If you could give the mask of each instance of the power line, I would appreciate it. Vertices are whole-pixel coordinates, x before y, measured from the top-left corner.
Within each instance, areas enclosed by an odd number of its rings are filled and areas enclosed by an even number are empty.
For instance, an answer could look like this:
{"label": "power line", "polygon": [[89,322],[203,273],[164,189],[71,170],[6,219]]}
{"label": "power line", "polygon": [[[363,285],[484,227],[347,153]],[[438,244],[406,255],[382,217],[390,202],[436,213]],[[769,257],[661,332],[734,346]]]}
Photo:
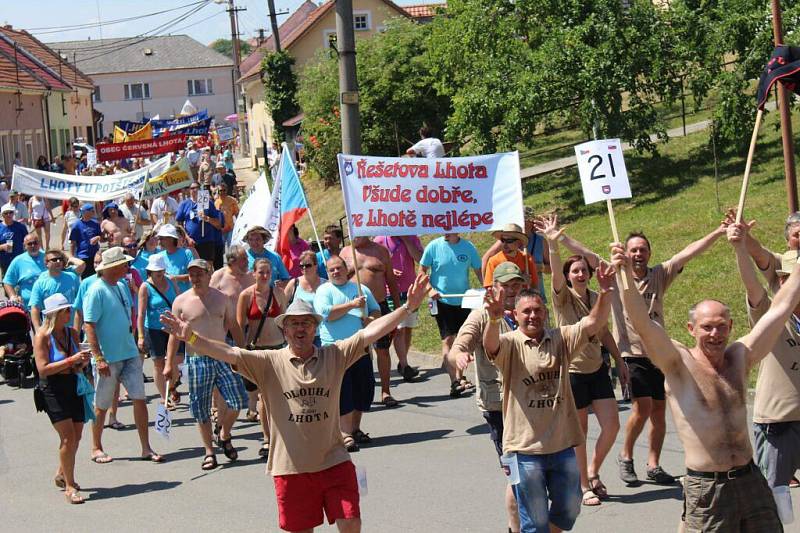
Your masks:
{"label": "power line", "polygon": [[195,26],[212,18],[226,13],[226,11],[224,10],[215,13],[209,16],[187,25],[182,27],[171,30],[170,34],[173,34],[177,32],[182,31],[188,28]]}
{"label": "power line", "polygon": [[28,31],[34,34],[41,35],[74,31],[123,23],[155,16],[200,4],[205,4],[212,0],[200,0],[195,2],[172,8],[156,12],[149,13],[142,15],[106,21],[100,21],[91,23],[87,23],[75,25],[29,28]]}

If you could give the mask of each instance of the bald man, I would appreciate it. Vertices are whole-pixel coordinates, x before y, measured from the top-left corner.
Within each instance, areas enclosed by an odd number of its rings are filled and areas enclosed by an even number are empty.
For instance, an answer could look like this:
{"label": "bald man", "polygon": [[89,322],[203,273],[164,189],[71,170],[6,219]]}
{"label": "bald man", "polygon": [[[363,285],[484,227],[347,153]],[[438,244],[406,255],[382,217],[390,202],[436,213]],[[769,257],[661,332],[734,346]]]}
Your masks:
{"label": "bald man", "polygon": [[[728,344],[732,323],[729,307],[715,300],[702,300],[690,309],[687,327],[696,344],[690,348],[669,338],[663,327],[649,318],[645,301],[637,289],[630,272],[631,261],[621,243],[612,245],[613,264],[626,279],[628,288],[621,291],[625,310],[654,363],[665,375],[667,396],[679,436],[684,446],[687,474],[684,480],[684,500],[683,526],[685,532],[708,532],[783,531],[771,491],[763,475],[755,465],[748,432],[746,404],[747,378],[749,371],[770,352],[800,299],[800,266],[795,266],[791,275],[776,295],[771,305],[746,336]],[[743,226],[731,224],[726,232],[740,264],[750,260],[745,244]]]}

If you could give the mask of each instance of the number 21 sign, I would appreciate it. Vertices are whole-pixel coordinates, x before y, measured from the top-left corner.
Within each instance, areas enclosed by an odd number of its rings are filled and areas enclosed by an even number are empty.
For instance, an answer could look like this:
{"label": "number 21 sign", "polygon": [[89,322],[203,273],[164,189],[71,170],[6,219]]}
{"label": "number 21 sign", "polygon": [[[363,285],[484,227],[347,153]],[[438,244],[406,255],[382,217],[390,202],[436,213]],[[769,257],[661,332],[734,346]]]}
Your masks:
{"label": "number 21 sign", "polygon": [[610,199],[628,198],[632,196],[622,151],[620,139],[606,139],[591,141],[575,146],[575,150],[585,203],[589,204]]}

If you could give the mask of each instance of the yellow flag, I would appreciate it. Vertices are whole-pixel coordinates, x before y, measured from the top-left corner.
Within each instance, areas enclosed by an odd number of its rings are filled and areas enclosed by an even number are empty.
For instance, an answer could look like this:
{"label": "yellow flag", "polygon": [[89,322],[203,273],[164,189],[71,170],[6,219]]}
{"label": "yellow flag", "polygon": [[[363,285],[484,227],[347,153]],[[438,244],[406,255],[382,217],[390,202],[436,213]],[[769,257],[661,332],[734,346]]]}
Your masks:
{"label": "yellow flag", "polygon": [[111,141],[114,143],[121,143],[126,141],[127,137],[127,133],[122,129],[117,126],[114,126],[113,140]]}
{"label": "yellow flag", "polygon": [[138,141],[152,139],[153,135],[152,136],[153,131],[152,126],[149,121],[145,126],[134,132],[127,135],[127,141]]}

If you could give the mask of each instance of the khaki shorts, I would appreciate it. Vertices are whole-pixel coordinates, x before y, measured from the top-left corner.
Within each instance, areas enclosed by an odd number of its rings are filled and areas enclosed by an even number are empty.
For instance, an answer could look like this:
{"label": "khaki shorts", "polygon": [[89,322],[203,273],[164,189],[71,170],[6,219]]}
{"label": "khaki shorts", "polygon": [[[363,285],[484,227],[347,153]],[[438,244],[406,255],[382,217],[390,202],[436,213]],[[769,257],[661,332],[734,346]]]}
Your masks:
{"label": "khaki shorts", "polygon": [[747,533],[782,532],[783,528],[778,516],[774,497],[764,477],[755,465],[751,463],[751,471],[734,479],[728,479],[722,475],[715,479],[705,478],[687,474],[683,479],[684,491],[683,531],[687,533],[722,533],[735,532]]}

